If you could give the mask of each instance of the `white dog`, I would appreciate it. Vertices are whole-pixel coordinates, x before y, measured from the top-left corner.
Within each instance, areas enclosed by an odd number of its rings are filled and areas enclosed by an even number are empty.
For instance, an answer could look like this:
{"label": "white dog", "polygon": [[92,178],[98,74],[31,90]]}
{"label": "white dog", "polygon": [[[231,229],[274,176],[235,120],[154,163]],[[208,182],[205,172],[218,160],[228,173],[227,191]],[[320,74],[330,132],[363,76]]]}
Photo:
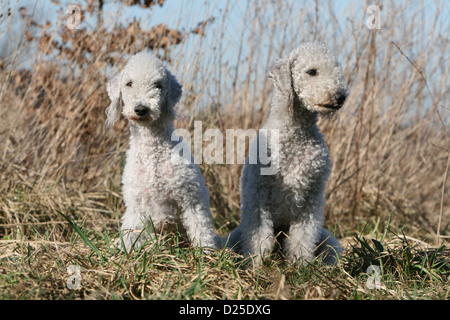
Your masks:
{"label": "white dog", "polygon": [[[287,235],[283,245],[285,253],[291,261],[309,261],[318,254],[322,254],[326,263],[334,264],[342,250],[339,243],[323,226],[324,191],[331,165],[326,145],[316,123],[318,114],[333,112],[342,107],[347,95],[347,88],[344,82],[342,71],[333,55],[324,45],[316,43],[307,43],[302,45],[275,64],[268,75],[274,84],[273,96],[269,116],[262,128],[267,136],[260,133],[253,143],[261,139],[271,140],[271,135],[277,133],[279,141],[277,146],[268,145],[272,163],[264,165],[260,162],[252,164],[247,160],[243,168],[240,184],[241,192],[241,222],[238,228],[229,235],[228,242],[229,247],[236,246],[237,250],[244,255],[260,257],[253,262],[258,265],[263,258],[269,254],[273,245],[274,237],[281,232]],[[275,165],[279,170],[273,175],[262,175],[260,169]]]}
{"label": "white dog", "polygon": [[163,63],[148,51],[144,51],[133,56],[126,65],[123,71],[107,83],[107,90],[111,103],[107,110],[106,125],[112,125],[119,119],[121,112],[129,121],[131,134],[130,147],[126,154],[126,163],[123,174],[123,195],[126,208],[121,227],[125,246],[128,250],[135,244],[140,244],[154,232],[158,232],[166,225],[177,225],[180,232],[184,232],[193,244],[205,248],[216,248],[218,239],[214,231],[209,205],[209,198],[205,183],[197,165],[192,161],[187,161],[173,150],[180,140],[175,134],[173,122],[175,115],[174,107],[181,97],[182,91],[181,86],[173,75],[164,67]]}

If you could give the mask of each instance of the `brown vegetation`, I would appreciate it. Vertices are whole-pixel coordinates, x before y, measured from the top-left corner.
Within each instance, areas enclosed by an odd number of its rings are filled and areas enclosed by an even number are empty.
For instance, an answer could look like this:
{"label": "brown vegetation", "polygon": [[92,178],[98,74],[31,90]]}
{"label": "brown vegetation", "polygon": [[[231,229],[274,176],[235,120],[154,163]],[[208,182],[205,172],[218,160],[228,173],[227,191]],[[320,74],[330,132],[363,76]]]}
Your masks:
{"label": "brown vegetation", "polygon": [[[392,213],[391,232],[402,232],[436,246],[446,241],[449,234],[450,213],[448,172],[450,155],[449,116],[449,40],[439,11],[426,17],[428,34],[420,31],[416,20],[424,19],[419,8],[404,8],[410,4],[393,4],[383,12],[382,30],[368,30],[365,24],[367,13],[355,11],[353,20],[343,23],[333,10],[317,5],[313,9],[292,10],[292,3],[258,5],[256,1],[250,1],[241,13],[242,34],[230,34],[224,22],[233,10],[227,3],[223,12],[197,22],[187,31],[159,24],[146,31],[140,21],[134,20],[125,25],[108,25],[99,18],[94,29],[81,24],[81,30],[71,30],[64,26],[56,27],[57,21],[39,22],[23,7],[19,13],[25,24],[24,39],[11,54],[0,58],[0,236],[1,255],[9,257],[9,250],[27,254],[10,246],[21,241],[51,241],[65,243],[75,235],[59,212],[88,229],[101,233],[105,229],[117,231],[117,220],[125,209],[121,200],[120,179],[129,132],[127,122],[123,119],[111,130],[104,129],[105,109],[109,103],[105,87],[108,77],[122,67],[126,56],[148,47],[165,60],[183,84],[184,97],[178,108],[177,127],[193,130],[193,120],[203,121],[203,129],[218,128],[224,133],[227,128],[259,129],[269,109],[271,86],[265,76],[268,66],[299,41],[316,40],[325,42],[337,52],[351,88],[351,94],[344,108],[331,118],[320,119],[320,125],[331,154],[333,169],[327,186],[326,223],[331,229],[337,228],[337,238],[347,238],[370,222],[377,227],[372,230],[383,230]],[[211,204],[217,228],[222,234],[235,227],[239,217],[239,187],[240,165],[201,165],[211,195]],[[245,291],[250,275],[243,270],[241,282],[233,283],[235,295],[227,296],[222,286],[212,297],[255,298],[260,293]],[[143,10],[156,10],[157,6],[165,6],[165,1],[124,1],[124,5],[140,4]],[[84,15],[97,15],[103,2],[86,1],[82,9]],[[302,289],[305,297],[316,296],[323,287],[316,285]],[[270,271],[263,280],[281,286],[282,278],[271,275]],[[0,22],[5,24],[14,16],[9,9],[0,16]],[[207,49],[213,50],[215,56],[206,60],[202,53]],[[285,291],[267,285],[277,298]],[[63,261],[72,255],[62,249]],[[209,47],[208,39],[214,39],[214,48]],[[163,286],[163,278],[152,286]],[[33,62],[26,67],[21,63],[26,60]],[[234,50],[230,59],[229,46]]]}

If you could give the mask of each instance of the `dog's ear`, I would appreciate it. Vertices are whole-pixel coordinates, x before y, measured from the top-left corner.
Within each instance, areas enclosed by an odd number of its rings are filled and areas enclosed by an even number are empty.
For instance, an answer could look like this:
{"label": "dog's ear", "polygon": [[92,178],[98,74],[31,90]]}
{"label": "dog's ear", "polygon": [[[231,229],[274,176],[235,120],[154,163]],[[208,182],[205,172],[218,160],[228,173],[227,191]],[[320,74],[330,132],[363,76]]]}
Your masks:
{"label": "dog's ear", "polygon": [[111,126],[120,119],[121,107],[122,107],[121,94],[120,82],[121,74],[118,74],[109,81],[106,86],[108,95],[111,101],[110,105],[106,110],[107,118],[105,122],[107,127]]}
{"label": "dog's ear", "polygon": [[172,119],[175,118],[176,114],[175,108],[174,108],[180,99],[182,94],[182,87],[181,85],[173,75],[167,70],[168,87],[166,101],[166,110],[165,110]]}
{"label": "dog's ear", "polygon": [[271,79],[274,85],[278,92],[279,98],[283,98],[283,104],[289,109],[291,109],[293,104],[294,92],[292,80],[291,67],[291,61],[287,58],[283,58],[276,62],[267,75],[269,79]]}

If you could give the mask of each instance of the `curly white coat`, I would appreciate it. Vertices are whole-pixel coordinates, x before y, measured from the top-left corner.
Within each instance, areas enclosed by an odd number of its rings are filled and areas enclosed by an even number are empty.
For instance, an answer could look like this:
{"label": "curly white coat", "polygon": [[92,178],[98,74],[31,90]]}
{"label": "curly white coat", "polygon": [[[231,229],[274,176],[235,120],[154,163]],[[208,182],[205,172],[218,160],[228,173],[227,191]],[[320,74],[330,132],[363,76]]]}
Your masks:
{"label": "curly white coat", "polygon": [[[334,56],[324,45],[317,43],[305,43],[277,62],[268,74],[274,85],[273,97],[269,114],[263,127],[258,136],[253,143],[261,139],[271,141],[271,135],[277,133],[279,141],[278,145],[268,145],[271,163],[265,166],[260,162],[252,164],[247,160],[243,168],[240,182],[241,196],[241,222],[238,228],[229,235],[228,245],[235,248],[244,255],[260,257],[252,261],[258,265],[271,251],[275,238],[280,232],[287,235],[282,246],[285,253],[291,261],[309,261],[315,256],[322,253],[323,258],[326,263],[334,264],[342,250],[338,242],[323,226],[324,189],[329,175],[331,165],[329,155],[323,138],[316,123],[319,113],[329,113],[340,108],[346,98],[347,90],[341,69]],[[274,175],[261,175],[261,168],[275,165],[279,169]]]}
{"label": "curly white coat", "polygon": [[180,232],[186,234],[191,242],[196,246],[216,248],[218,237],[214,232],[212,218],[209,207],[209,196],[204,180],[197,165],[192,161],[187,161],[173,150],[178,143],[183,143],[174,132],[173,122],[175,115],[174,107],[182,95],[181,86],[173,75],[166,69],[161,61],[148,51],[143,51],[131,57],[122,72],[108,82],[107,90],[111,103],[107,110],[106,125],[112,125],[119,119],[121,113],[129,120],[131,136],[129,149],[126,154],[126,162],[122,178],[124,199],[126,210],[123,216],[121,229],[125,246],[128,250],[135,244],[139,245],[153,233],[158,233],[164,228],[177,225]]}

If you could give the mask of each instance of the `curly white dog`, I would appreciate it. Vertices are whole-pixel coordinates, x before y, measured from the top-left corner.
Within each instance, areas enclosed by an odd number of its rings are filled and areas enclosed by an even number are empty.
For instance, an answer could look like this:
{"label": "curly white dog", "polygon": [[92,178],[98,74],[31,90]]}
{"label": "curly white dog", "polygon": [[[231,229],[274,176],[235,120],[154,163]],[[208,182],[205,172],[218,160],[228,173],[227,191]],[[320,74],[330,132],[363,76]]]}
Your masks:
{"label": "curly white dog", "polygon": [[333,54],[323,45],[318,43],[305,43],[277,62],[268,75],[274,84],[273,96],[269,116],[262,128],[268,134],[264,137],[260,132],[254,142],[261,139],[269,141],[272,134],[277,133],[279,142],[275,149],[268,146],[273,167],[274,161],[278,170],[274,175],[261,175],[261,168],[268,167],[260,162],[252,164],[247,160],[243,168],[240,184],[241,192],[241,224],[229,235],[228,246],[235,246],[239,252],[245,255],[260,257],[252,261],[257,265],[271,252],[275,236],[281,233],[287,234],[282,245],[285,253],[291,261],[309,261],[320,253],[326,263],[334,264],[342,250],[339,243],[330,233],[323,228],[323,196],[331,165],[326,145],[316,123],[319,113],[329,113],[341,108],[347,96],[347,90],[341,69]]}
{"label": "curly white dog", "polygon": [[214,232],[212,218],[209,207],[209,196],[204,180],[197,165],[192,161],[186,161],[172,149],[179,143],[184,143],[175,135],[173,121],[175,117],[174,107],[181,97],[182,91],[181,86],[173,75],[166,69],[161,61],[148,51],[143,51],[131,57],[123,71],[107,83],[107,91],[112,104],[106,109],[107,117],[106,124],[110,126],[119,120],[121,112],[129,121],[131,134],[130,147],[126,154],[126,163],[122,177],[124,202],[126,206],[126,211],[122,219],[122,230],[125,247],[129,249],[135,244],[139,245],[154,232],[159,232],[163,227],[177,225],[180,232],[185,233],[193,244],[205,248],[217,248],[218,237]]}

